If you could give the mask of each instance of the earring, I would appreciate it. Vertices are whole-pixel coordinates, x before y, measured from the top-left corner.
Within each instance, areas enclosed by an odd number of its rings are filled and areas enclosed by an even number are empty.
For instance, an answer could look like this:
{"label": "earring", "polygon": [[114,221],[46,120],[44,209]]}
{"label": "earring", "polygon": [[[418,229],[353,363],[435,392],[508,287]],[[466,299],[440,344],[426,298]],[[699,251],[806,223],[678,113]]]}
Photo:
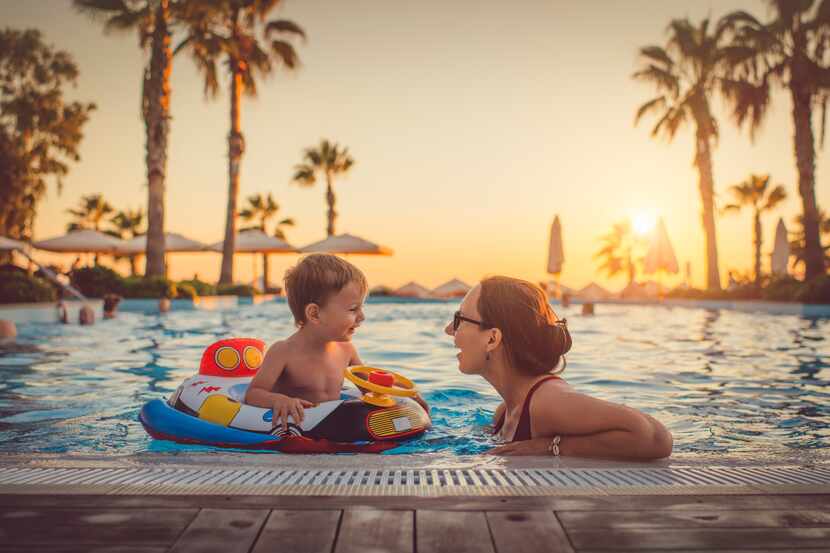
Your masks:
{"label": "earring", "polygon": [[490,352],[487,352],[486,355],[485,359],[488,361],[490,360]]}

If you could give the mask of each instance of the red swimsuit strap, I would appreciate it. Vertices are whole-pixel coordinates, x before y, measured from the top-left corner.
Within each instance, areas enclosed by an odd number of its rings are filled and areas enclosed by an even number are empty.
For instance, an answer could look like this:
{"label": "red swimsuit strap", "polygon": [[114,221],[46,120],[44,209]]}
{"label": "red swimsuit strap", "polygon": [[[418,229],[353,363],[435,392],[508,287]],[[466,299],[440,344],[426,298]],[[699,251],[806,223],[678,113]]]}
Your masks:
{"label": "red swimsuit strap", "polygon": [[[557,375],[548,375],[536,382],[527,393],[523,406],[519,422],[512,441],[521,441],[531,439],[530,418],[530,402],[533,394],[541,384],[549,380],[562,378]],[[504,411],[494,425],[494,434],[498,433],[501,429],[504,423],[505,417]]]}

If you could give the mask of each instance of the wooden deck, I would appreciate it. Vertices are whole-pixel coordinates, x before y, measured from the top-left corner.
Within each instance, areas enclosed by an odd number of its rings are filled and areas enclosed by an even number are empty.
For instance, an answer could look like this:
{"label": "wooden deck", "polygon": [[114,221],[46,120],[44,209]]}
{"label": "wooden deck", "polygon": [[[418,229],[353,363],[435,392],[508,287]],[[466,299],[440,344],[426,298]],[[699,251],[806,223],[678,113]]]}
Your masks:
{"label": "wooden deck", "polygon": [[168,495],[144,496],[20,494],[0,496],[0,552],[85,552],[132,553],[192,552],[245,553],[249,552],[334,553],[420,552],[475,553],[586,552],[615,550],[644,551],[773,551],[830,552],[830,494],[677,495],[505,497],[384,497],[210,496]]}

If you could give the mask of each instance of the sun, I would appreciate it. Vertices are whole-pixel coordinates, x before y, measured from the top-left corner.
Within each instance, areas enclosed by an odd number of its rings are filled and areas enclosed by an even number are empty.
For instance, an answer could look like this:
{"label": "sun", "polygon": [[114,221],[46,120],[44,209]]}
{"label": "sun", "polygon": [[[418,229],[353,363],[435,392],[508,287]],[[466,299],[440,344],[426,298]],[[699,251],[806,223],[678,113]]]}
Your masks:
{"label": "sun", "polygon": [[657,216],[654,213],[645,211],[638,211],[632,217],[632,223],[635,233],[642,236],[649,234],[655,228]]}

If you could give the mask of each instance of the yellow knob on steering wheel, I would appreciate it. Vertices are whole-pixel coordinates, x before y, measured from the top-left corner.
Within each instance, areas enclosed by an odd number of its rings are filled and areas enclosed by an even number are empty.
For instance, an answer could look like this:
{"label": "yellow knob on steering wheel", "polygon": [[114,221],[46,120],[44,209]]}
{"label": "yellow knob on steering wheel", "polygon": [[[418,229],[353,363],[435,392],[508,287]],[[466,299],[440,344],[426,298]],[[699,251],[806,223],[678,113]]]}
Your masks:
{"label": "yellow knob on steering wheel", "polygon": [[410,380],[395,372],[361,365],[348,367],[345,369],[344,376],[364,392],[361,400],[368,404],[383,407],[395,406],[395,400],[388,396],[411,397],[417,397],[414,383]]}

